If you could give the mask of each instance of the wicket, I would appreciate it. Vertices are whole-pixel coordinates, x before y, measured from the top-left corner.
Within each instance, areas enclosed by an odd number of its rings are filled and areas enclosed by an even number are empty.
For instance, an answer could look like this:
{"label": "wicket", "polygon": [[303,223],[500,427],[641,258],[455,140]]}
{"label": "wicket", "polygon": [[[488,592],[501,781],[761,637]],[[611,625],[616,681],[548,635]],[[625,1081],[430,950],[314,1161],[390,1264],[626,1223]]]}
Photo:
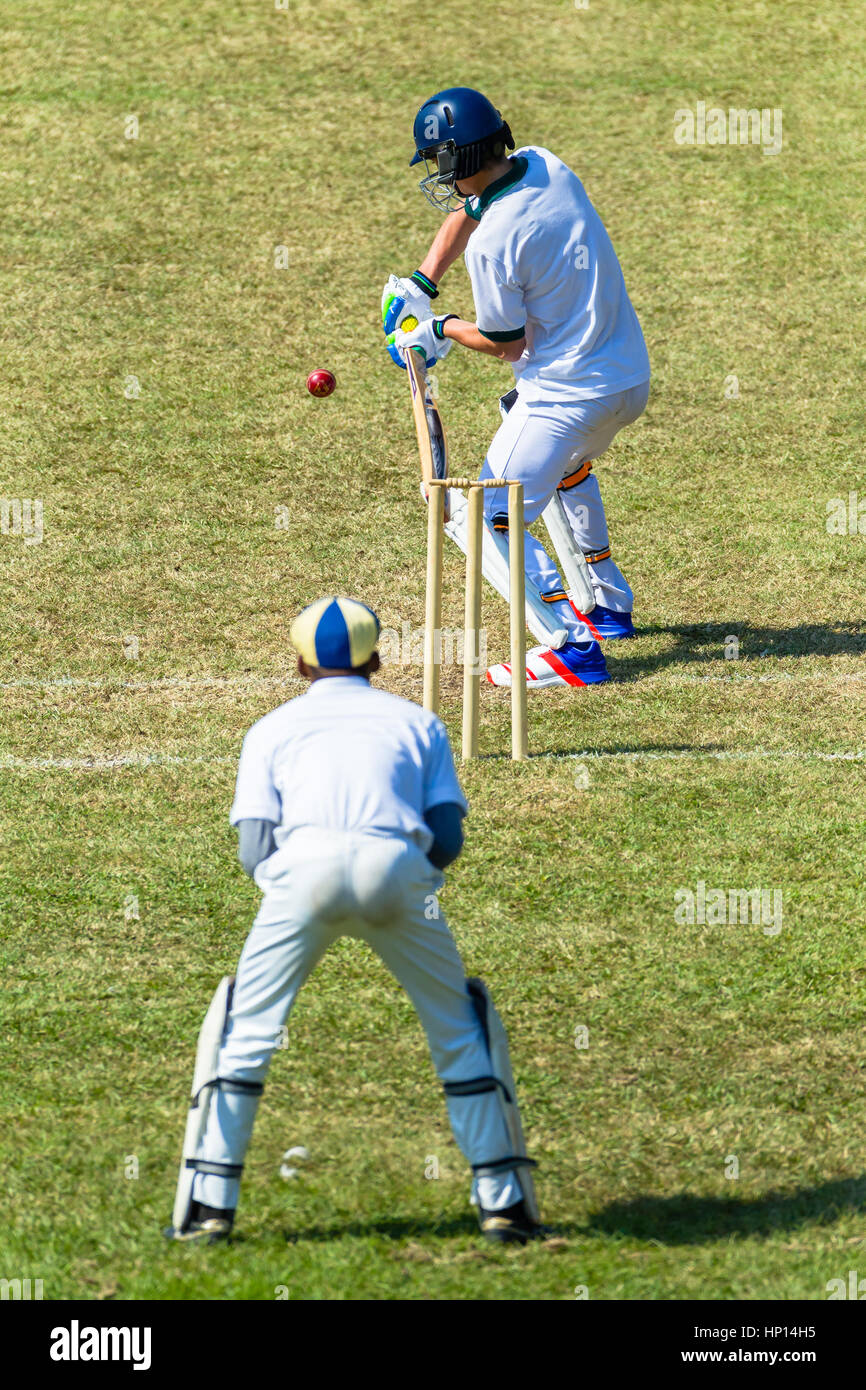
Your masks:
{"label": "wicket", "polygon": [[423,706],[438,714],[441,655],[441,618],[445,488],[465,489],[468,503],[466,581],[464,625],[464,668],[462,746],[463,760],[477,756],[480,688],[479,650],[481,621],[483,515],[483,489],[508,487],[509,580],[512,760],[527,758],[527,697],[525,675],[524,494],[522,483],[513,480],[448,478],[429,480]]}

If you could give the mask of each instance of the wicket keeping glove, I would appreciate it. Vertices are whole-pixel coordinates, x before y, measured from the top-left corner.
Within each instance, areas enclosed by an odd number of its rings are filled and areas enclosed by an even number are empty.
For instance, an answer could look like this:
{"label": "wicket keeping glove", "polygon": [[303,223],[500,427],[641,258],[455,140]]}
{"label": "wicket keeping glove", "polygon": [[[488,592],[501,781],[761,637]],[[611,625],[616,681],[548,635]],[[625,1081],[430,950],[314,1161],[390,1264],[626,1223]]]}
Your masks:
{"label": "wicket keeping glove", "polygon": [[385,285],[382,298],[382,318],[388,352],[395,364],[405,370],[405,363],[393,343],[393,333],[406,318],[413,317],[420,323],[432,318],[431,298],[437,296],[438,292],[433,282],[416,270],[412,277],[402,278],[391,275]]}

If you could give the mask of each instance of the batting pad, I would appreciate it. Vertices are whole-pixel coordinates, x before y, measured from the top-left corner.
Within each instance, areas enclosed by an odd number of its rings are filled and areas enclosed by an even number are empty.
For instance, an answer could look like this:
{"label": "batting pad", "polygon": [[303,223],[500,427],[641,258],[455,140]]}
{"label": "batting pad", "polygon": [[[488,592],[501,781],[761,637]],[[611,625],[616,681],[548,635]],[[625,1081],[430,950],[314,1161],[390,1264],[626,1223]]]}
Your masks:
{"label": "batting pad", "polygon": [[[494,531],[485,517],[482,544],[482,572],[485,579],[505,601],[509,603],[509,557],[507,541],[504,536]],[[553,626],[551,610],[544,602],[535,586],[525,579],[525,611],[526,625],[538,641],[556,650],[569,639],[566,628]],[[444,531],[465,555],[467,549],[467,502],[462,490],[448,489],[450,520],[445,524]]]}
{"label": "batting pad", "polygon": [[597,604],[590,581],[586,562],[576,543],[558,491],[554,491],[553,495],[543,512],[542,516],[561,567],[572,601],[580,613],[588,615]]}

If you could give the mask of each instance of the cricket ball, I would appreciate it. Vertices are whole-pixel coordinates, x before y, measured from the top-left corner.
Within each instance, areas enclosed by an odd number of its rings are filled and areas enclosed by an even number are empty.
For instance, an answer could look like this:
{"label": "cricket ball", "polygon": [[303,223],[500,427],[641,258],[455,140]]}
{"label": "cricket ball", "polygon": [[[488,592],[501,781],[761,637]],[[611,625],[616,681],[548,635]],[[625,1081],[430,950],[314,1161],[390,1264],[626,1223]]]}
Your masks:
{"label": "cricket ball", "polygon": [[325,369],[317,369],[308,376],[306,384],[310,394],[316,397],[326,397],[333,392],[336,386],[336,379],[333,373]]}

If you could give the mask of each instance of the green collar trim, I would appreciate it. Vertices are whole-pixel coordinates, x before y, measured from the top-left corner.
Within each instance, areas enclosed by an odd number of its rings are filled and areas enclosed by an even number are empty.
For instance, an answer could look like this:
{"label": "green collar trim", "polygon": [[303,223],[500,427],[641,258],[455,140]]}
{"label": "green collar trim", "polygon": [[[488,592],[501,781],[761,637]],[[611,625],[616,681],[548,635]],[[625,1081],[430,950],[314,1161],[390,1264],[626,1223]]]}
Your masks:
{"label": "green collar trim", "polygon": [[476,221],[480,221],[483,214],[487,207],[525,177],[528,167],[528,160],[523,155],[510,159],[511,167],[509,171],[489,185],[478,198],[473,200],[471,206],[468,201],[464,205],[464,211]]}

